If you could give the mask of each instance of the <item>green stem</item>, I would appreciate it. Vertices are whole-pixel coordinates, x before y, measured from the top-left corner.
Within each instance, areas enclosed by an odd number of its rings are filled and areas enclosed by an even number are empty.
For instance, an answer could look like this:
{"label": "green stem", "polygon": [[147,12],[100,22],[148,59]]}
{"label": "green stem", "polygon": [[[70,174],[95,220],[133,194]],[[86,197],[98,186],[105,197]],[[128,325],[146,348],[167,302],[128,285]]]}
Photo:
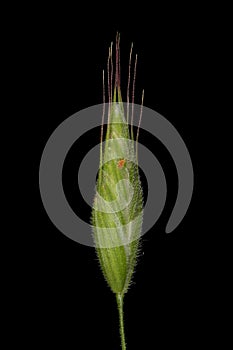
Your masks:
{"label": "green stem", "polygon": [[120,293],[117,293],[116,295],[118,310],[119,313],[120,329],[121,342],[122,350],[126,350],[125,334],[124,329],[124,320],[123,303],[123,297],[124,295]]}

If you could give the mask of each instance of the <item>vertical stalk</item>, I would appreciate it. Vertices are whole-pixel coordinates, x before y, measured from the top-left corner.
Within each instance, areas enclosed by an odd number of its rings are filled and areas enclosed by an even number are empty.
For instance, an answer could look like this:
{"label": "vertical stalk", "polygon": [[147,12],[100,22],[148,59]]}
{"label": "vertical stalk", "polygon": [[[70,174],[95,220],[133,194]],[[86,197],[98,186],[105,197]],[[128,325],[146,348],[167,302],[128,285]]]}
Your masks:
{"label": "vertical stalk", "polygon": [[117,293],[116,296],[118,309],[119,315],[120,328],[121,344],[122,350],[126,350],[125,334],[124,329],[124,320],[123,303],[123,294],[119,293]]}

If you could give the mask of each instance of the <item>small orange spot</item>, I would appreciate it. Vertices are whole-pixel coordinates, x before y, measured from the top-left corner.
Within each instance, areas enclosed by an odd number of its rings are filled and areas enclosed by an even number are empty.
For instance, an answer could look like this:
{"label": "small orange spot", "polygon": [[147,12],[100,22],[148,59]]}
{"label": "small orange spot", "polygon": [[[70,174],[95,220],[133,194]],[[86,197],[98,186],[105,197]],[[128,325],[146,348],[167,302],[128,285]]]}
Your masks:
{"label": "small orange spot", "polygon": [[119,160],[117,165],[118,167],[118,168],[122,169],[126,161],[124,160],[126,159],[122,159],[120,160]]}

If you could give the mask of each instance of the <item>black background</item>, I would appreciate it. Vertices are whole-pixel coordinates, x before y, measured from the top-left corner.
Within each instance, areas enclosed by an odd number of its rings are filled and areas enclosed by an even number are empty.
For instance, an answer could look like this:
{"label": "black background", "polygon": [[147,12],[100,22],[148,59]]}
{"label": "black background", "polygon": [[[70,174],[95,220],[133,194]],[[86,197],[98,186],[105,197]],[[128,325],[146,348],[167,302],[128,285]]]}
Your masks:
{"label": "black background", "polygon": [[[121,54],[123,91],[125,95],[129,49],[132,40],[138,56],[138,66],[136,102],[140,103],[141,90],[145,89],[145,105],[157,111],[170,121],[179,132],[185,142],[190,153],[194,168],[195,182],[193,197],[189,210],[180,225],[169,235],[165,235],[165,227],[174,204],[177,192],[177,175],[172,159],[159,141],[142,132],[140,141],[152,149],[163,167],[168,185],[168,195],[164,211],[155,226],[143,237],[141,255],[137,266],[133,284],[125,299],[125,320],[128,349],[165,348],[171,344],[184,348],[207,342],[208,336],[207,325],[211,317],[208,283],[212,270],[205,258],[206,250],[206,233],[201,227],[203,210],[199,200],[201,189],[199,154],[199,143],[201,136],[200,120],[203,113],[203,102],[205,98],[205,82],[208,71],[208,61],[206,53],[211,38],[204,9],[171,8],[162,10],[146,9],[123,13],[116,4],[114,9],[102,15],[82,11],[63,13],[63,9],[35,11],[29,20],[30,25],[28,65],[31,71],[33,111],[37,116],[31,126],[37,141],[36,149],[38,162],[32,161],[37,177],[41,154],[48,138],[60,123],[79,110],[102,102],[102,71],[106,66],[108,46],[115,39],[116,31],[121,32]],[[30,326],[28,330],[36,344],[54,345],[63,344],[67,348],[89,349],[93,348],[110,349],[119,349],[118,318],[114,297],[105,283],[99,268],[94,249],[80,245],[70,240],[55,228],[44,211],[36,179],[36,217],[33,221],[31,237],[29,243],[32,266],[29,270],[29,287],[26,293],[26,299],[29,306],[27,316]],[[67,197],[73,198],[73,208],[80,206],[74,180],[75,156],[66,170]],[[96,132],[82,141],[83,149],[88,149],[98,141],[100,135]],[[89,208],[84,207],[82,215],[89,217]]]}

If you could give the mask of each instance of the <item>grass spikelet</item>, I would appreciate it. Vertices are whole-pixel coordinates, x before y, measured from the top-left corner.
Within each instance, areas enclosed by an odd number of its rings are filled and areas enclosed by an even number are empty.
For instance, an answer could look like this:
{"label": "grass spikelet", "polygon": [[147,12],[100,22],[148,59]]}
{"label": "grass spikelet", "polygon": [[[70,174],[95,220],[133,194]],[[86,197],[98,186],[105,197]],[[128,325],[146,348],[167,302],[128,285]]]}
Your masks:
{"label": "grass spikelet", "polygon": [[[126,118],[122,99],[120,81],[120,37],[117,33],[116,44],[115,73],[114,71],[112,54],[113,50],[111,45],[109,51],[109,55],[107,64],[108,98],[108,119],[106,135],[104,136],[103,130],[105,107],[105,87],[103,83],[104,105],[101,132],[100,159],[100,165],[96,187],[96,192],[93,205],[92,217],[93,235],[97,254],[103,274],[109,286],[116,297],[119,312],[121,341],[122,349],[126,349],[123,315],[123,303],[125,294],[129,288],[135,268],[139,247],[143,216],[143,196],[139,173],[137,148],[134,141],[133,134],[133,126],[129,127],[129,102],[130,74],[132,54],[132,48],[131,46],[129,65],[129,76],[127,92],[127,105]],[[134,68],[132,94],[132,102],[134,102],[137,56],[136,57]],[[133,105],[132,103],[131,123],[133,119]],[[138,133],[137,131],[136,145],[138,141]],[[113,87],[113,75],[115,80]]]}

